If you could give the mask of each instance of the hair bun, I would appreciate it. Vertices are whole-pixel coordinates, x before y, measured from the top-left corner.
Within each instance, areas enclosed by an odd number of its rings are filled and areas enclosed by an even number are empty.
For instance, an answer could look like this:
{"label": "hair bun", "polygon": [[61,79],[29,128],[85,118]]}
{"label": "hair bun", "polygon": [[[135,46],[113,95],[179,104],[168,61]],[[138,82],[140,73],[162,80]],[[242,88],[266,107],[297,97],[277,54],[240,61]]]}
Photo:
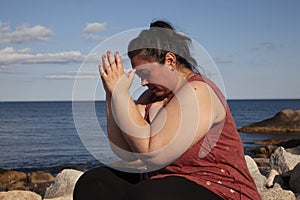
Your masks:
{"label": "hair bun", "polygon": [[150,25],[150,28],[164,28],[172,30],[174,30],[173,26],[169,23],[165,21],[159,20],[154,22],[153,21]]}

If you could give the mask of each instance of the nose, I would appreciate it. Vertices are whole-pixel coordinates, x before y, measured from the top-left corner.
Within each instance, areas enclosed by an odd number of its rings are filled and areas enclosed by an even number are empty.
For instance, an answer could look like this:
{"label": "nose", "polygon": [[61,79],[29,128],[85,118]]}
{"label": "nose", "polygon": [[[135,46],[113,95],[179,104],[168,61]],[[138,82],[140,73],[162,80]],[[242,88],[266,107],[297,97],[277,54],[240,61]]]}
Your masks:
{"label": "nose", "polygon": [[146,80],[148,79],[141,79],[141,85],[143,86],[145,86],[150,83]]}

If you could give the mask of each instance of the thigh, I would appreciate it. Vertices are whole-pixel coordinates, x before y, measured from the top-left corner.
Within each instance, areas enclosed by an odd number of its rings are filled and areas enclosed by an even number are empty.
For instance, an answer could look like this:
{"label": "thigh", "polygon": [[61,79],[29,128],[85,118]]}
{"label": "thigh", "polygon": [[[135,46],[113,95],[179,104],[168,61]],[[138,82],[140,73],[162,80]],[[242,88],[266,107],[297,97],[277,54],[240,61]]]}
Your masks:
{"label": "thigh", "polygon": [[109,200],[120,199],[121,195],[127,191],[132,185],[138,181],[138,174],[134,174],[122,172],[106,167],[98,167],[100,168],[95,168],[88,171],[83,174],[78,180],[75,186],[73,196],[73,200],[87,200],[85,199],[94,200],[99,199],[103,200],[107,199]]}
{"label": "thigh", "polygon": [[171,177],[160,178],[143,181],[135,185],[129,189],[127,193],[124,194],[123,200],[142,200],[140,199],[147,200],[176,200],[195,199],[199,198],[209,200],[216,200],[223,199],[211,191],[197,184],[182,177],[174,176],[169,176]]}

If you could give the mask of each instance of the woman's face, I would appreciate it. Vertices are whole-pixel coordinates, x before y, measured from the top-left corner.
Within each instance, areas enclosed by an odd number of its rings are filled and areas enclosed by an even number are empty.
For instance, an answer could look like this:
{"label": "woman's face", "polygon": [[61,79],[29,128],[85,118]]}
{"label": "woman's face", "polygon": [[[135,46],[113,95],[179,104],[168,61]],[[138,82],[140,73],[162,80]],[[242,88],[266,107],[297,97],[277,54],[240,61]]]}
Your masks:
{"label": "woman's face", "polygon": [[171,91],[175,89],[177,81],[175,74],[176,74],[174,71],[170,70],[170,67],[160,64],[156,62],[150,62],[145,60],[140,57],[142,56],[134,56],[131,60],[132,67],[136,70],[136,74],[141,78],[141,82],[142,86],[146,86],[157,96],[164,96],[168,95]]}

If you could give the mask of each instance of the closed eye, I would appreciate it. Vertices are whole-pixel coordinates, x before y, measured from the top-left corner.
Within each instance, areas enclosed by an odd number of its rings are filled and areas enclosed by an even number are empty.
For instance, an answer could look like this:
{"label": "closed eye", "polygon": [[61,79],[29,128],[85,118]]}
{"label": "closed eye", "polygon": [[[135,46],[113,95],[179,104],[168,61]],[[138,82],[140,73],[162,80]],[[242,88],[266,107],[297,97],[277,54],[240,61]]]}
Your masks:
{"label": "closed eye", "polygon": [[135,73],[142,79],[147,78],[149,78],[150,74],[151,73],[147,70],[140,70]]}

